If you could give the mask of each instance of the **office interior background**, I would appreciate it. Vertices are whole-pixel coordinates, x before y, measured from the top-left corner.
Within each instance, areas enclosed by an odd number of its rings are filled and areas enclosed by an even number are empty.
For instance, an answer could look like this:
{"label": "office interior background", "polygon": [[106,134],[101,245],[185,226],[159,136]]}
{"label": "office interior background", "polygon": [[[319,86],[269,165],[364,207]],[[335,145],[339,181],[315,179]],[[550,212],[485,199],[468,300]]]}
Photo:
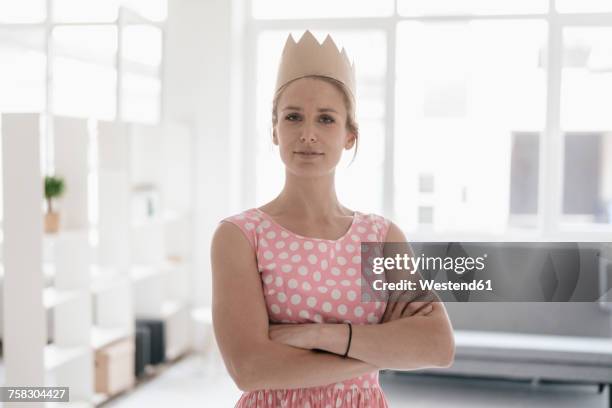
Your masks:
{"label": "office interior background", "polygon": [[[281,189],[285,171],[271,139],[271,99],[280,53],[289,32],[297,39],[309,28],[321,42],[328,32],[355,62],[357,78],[357,116],[361,134],[358,155],[351,165],[352,152],[346,153],[336,171],[339,199],[350,208],[381,214],[399,224],[410,241],[611,242],[612,230],[612,3],[608,0],[333,0],[7,0],[0,2],[0,71],[2,272],[0,276],[2,356],[0,379],[3,385],[68,385],[73,406],[232,406],[241,394],[224,370],[211,332],[211,281],[209,254],[211,236],[220,219],[271,200]],[[612,406],[612,294],[592,303],[454,303],[446,305],[457,336],[457,356],[454,368],[407,373],[385,372],[380,378],[393,406]],[[612,281],[612,254],[591,270],[602,288]],[[66,186],[62,195],[45,200],[44,176],[59,176]],[[52,231],[48,203],[59,215],[58,231]]]}

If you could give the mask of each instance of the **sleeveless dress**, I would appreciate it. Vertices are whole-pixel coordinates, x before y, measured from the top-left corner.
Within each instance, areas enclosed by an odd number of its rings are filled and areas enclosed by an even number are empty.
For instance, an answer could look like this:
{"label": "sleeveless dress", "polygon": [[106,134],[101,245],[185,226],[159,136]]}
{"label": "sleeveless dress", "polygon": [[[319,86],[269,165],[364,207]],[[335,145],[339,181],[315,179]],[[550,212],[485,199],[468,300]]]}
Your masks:
{"label": "sleeveless dress", "polygon": [[[247,238],[255,252],[270,323],[334,323],[349,322],[354,325],[379,323],[385,310],[385,302],[361,302],[361,242],[384,242],[390,223],[385,217],[355,211],[350,229],[338,240],[330,240],[305,237],[287,230],[258,208],[253,208],[223,219],[238,226]],[[235,407],[240,408],[254,407],[323,408],[345,407],[366,408],[378,408],[389,407],[379,383],[377,370],[354,378],[322,386],[293,389],[258,390],[243,393]]]}

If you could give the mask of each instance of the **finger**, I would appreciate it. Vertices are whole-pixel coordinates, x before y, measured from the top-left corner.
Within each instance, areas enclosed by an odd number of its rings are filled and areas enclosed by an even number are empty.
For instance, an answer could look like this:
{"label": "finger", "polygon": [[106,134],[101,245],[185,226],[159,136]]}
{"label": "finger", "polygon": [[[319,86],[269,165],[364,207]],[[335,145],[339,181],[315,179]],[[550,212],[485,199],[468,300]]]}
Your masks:
{"label": "finger", "polygon": [[408,304],[402,316],[412,316],[419,312],[420,310],[426,306],[431,304],[431,302],[430,302],[413,301]]}
{"label": "finger", "polygon": [[430,304],[425,306],[418,311],[416,315],[419,316],[426,316],[430,314],[433,310],[433,305]]}

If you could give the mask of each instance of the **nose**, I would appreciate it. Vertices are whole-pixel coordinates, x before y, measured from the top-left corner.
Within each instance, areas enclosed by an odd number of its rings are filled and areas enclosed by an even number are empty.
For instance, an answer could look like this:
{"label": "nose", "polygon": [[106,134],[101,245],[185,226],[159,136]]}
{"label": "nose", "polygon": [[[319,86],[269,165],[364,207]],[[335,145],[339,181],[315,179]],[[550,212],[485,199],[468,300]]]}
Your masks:
{"label": "nose", "polygon": [[315,129],[313,125],[304,125],[302,133],[300,137],[301,142],[306,143],[306,142],[315,143],[317,142],[317,138]]}

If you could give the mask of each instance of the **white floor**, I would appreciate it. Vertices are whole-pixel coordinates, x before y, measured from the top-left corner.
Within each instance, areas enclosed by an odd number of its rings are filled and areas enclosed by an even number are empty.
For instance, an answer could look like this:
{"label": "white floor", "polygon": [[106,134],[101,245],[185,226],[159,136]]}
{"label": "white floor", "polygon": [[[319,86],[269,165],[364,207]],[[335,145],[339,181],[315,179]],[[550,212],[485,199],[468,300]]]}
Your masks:
{"label": "white floor", "polygon": [[[529,384],[492,380],[483,380],[381,373],[381,383],[391,407],[421,408],[436,407],[461,407],[478,408],[483,407],[516,408],[520,407],[547,408],[607,408],[608,390],[598,395],[596,386],[555,385],[545,384],[533,388]],[[123,408],[158,407],[233,407],[241,394],[240,390],[235,386],[218,359],[205,360],[191,355],[176,363],[156,377],[140,385],[135,389],[108,402],[105,407]]]}

